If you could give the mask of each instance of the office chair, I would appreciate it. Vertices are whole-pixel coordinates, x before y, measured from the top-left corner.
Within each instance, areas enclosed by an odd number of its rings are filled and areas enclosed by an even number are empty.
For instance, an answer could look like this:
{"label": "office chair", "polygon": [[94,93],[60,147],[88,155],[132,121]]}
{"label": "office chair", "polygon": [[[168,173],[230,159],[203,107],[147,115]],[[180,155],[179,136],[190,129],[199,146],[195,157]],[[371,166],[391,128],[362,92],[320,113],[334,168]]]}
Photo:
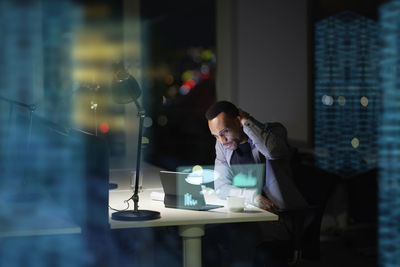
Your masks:
{"label": "office chair", "polygon": [[268,266],[295,266],[301,259],[316,260],[320,260],[320,229],[323,215],[327,202],[336,182],[339,178],[332,174],[326,172],[314,166],[314,160],[313,155],[305,153],[299,153],[296,148],[292,158],[293,179],[298,189],[309,205],[308,207],[296,209],[283,209],[278,211],[279,217],[286,221],[290,221],[291,229],[290,229],[282,223],[282,227],[286,227],[289,236],[289,240],[276,240],[269,242],[264,242],[259,248],[259,253],[266,253],[272,255],[278,255],[280,262],[276,262],[269,257],[258,257],[257,265],[268,259]]}

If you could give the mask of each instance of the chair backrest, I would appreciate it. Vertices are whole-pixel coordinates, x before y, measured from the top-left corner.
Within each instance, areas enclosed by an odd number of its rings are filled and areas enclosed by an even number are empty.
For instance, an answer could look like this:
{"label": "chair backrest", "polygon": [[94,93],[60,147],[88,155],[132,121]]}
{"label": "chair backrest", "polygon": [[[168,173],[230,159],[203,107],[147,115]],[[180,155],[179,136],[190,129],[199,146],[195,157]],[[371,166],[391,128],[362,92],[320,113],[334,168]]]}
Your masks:
{"label": "chair backrest", "polygon": [[314,162],[314,156],[310,153],[301,153],[296,149],[292,159],[293,179],[298,189],[312,209],[312,216],[311,221],[306,224],[303,230],[301,245],[303,254],[303,258],[310,259],[319,259],[320,255],[320,230],[324,211],[330,196],[339,178],[335,175],[315,167]]}

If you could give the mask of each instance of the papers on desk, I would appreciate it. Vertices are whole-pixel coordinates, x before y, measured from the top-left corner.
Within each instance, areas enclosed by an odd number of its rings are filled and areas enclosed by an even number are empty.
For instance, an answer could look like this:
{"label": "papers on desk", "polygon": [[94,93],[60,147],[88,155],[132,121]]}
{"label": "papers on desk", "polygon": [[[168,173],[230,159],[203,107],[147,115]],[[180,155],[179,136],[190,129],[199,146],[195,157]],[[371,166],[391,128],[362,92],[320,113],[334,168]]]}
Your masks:
{"label": "papers on desk", "polygon": [[150,196],[151,198],[151,200],[156,201],[164,201],[164,196],[166,195],[162,192],[153,192],[155,191],[151,192]]}

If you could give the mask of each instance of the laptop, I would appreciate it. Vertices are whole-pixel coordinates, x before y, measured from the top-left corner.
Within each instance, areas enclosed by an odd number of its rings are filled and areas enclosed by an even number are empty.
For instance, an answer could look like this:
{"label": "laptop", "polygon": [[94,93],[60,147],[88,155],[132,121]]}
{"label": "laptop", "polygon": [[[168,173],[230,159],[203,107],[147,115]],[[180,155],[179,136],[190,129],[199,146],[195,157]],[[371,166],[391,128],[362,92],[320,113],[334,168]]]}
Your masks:
{"label": "laptop", "polygon": [[191,184],[186,181],[186,179],[190,173],[178,172],[164,171],[160,171],[160,177],[162,185],[165,195],[164,199],[164,203],[165,207],[170,208],[186,209],[193,210],[204,211],[224,207],[220,205],[216,205],[206,204],[204,196],[202,192],[202,186],[199,184]]}

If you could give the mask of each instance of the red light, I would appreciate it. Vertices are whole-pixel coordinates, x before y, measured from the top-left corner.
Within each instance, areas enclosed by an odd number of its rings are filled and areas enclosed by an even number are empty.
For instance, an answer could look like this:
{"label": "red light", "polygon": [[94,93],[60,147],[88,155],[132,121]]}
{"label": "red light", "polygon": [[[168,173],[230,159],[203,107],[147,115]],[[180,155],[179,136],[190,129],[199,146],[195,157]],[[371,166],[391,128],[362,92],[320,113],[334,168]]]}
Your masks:
{"label": "red light", "polygon": [[210,74],[206,72],[207,73],[203,73],[202,71],[201,75],[202,79],[206,79],[210,78]]}
{"label": "red light", "polygon": [[182,84],[190,88],[191,89],[193,89],[194,88],[196,84],[194,80],[192,79],[190,79],[186,81]]}
{"label": "red light", "polygon": [[100,131],[103,133],[107,133],[109,130],[109,126],[106,122],[102,122],[104,123],[101,123],[100,127]]}

